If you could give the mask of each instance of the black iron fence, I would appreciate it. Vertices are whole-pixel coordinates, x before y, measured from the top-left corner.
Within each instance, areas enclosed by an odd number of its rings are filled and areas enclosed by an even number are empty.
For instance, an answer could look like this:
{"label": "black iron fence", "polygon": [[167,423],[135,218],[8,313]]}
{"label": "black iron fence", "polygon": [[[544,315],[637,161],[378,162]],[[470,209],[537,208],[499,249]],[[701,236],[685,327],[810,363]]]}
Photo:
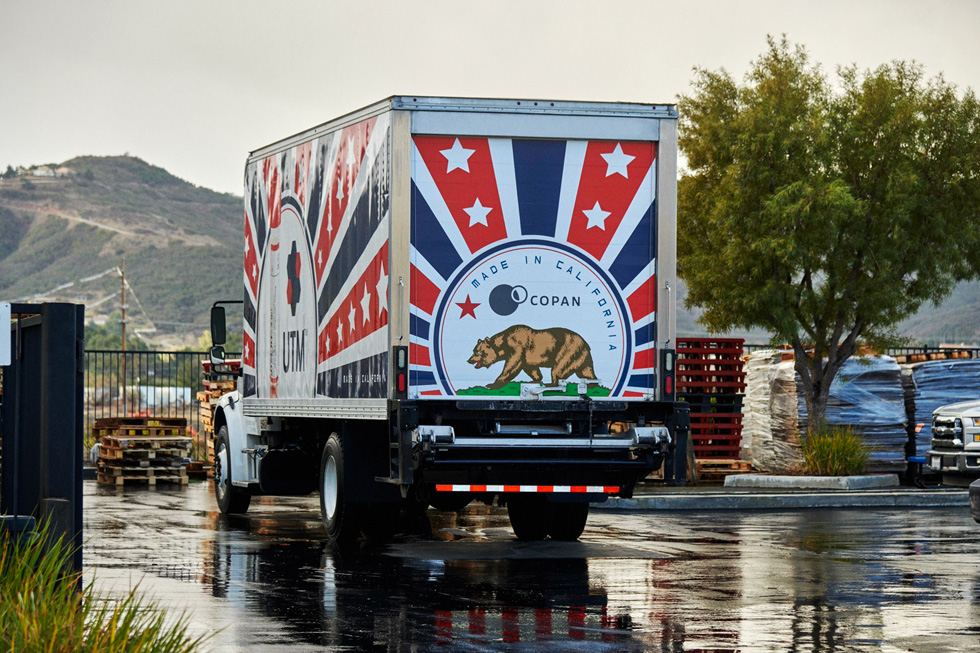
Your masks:
{"label": "black iron fence", "polygon": [[[204,446],[200,406],[197,396],[203,389],[204,373],[202,362],[209,360],[208,352],[91,350],[85,352],[84,383],[84,416],[86,445],[91,446],[92,425],[96,419],[111,417],[144,416],[186,418],[189,433],[198,449]],[[196,457],[200,457],[200,451],[193,451]]]}

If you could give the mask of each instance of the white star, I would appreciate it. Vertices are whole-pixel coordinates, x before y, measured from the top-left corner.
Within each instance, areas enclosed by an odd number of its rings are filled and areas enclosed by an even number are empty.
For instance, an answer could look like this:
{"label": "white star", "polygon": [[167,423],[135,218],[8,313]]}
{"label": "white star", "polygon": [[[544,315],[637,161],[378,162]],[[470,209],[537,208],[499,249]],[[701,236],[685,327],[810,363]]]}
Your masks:
{"label": "white star", "polygon": [[256,278],[257,272],[257,268],[256,264],[253,264],[252,273],[252,275],[251,275],[253,279]]}
{"label": "white star", "polygon": [[338,345],[343,342],[343,324],[342,320],[338,320],[338,323],[336,331],[337,335]]}
{"label": "white star", "polygon": [[363,323],[367,323],[371,320],[370,311],[371,294],[367,284],[365,282],[364,294],[360,303],[363,317]]}
{"label": "white star", "polygon": [[342,201],[345,196],[343,189],[343,180],[337,180],[339,181],[337,189],[336,198],[338,201]]}
{"label": "white star", "polygon": [[469,172],[468,159],[476,150],[463,148],[458,138],[454,142],[453,148],[440,151],[442,155],[446,157],[447,161],[447,174],[456,169],[461,169],[468,173]]}
{"label": "white star", "polygon": [[600,155],[605,159],[607,166],[606,177],[616,174],[621,174],[624,178],[628,178],[628,164],[637,157],[626,155],[623,151],[620,144],[618,142],[613,152]]}
{"label": "white star", "polygon": [[322,259],[322,250],[318,248],[317,257],[317,262],[318,268],[322,269],[323,264]]}
{"label": "white star", "polygon": [[472,227],[476,224],[481,224],[484,226],[488,226],[487,215],[493,208],[482,206],[478,197],[473,207],[463,209],[470,216],[470,221],[469,226]]}
{"label": "white star", "polygon": [[381,275],[375,289],[379,299],[379,315],[388,308],[388,282],[389,278],[384,269],[382,264]]}
{"label": "white star", "polygon": [[582,210],[588,219],[587,229],[589,228],[598,227],[603,230],[605,230],[604,223],[605,219],[612,213],[602,210],[597,200],[593,208],[589,210]]}
{"label": "white star", "polygon": [[325,343],[325,351],[328,356],[331,349],[331,340],[328,334]]}
{"label": "white star", "polygon": [[356,329],[355,316],[356,318],[356,311],[355,307],[352,302],[351,308],[349,314],[349,319],[350,331],[353,333]]}
{"label": "white star", "polygon": [[354,152],[354,141],[353,136],[348,138],[347,147],[347,152],[346,165],[351,166],[356,165],[357,161]]}
{"label": "white star", "polygon": [[244,358],[247,362],[249,359],[249,353],[250,351],[249,346],[246,342],[244,349]]}
{"label": "white star", "polygon": [[250,250],[250,243],[248,238],[246,238],[245,241],[245,247],[244,252],[246,256],[247,256]]}

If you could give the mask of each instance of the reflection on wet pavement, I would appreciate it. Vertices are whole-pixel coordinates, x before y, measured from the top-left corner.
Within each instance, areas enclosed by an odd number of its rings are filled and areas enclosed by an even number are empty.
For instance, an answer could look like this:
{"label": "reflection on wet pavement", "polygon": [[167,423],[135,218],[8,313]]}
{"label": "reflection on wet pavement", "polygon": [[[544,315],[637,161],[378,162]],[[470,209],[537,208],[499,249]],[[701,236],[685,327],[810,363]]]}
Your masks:
{"label": "reflection on wet pavement", "polygon": [[247,516],[227,518],[217,512],[208,482],[177,490],[116,490],[85,483],[85,566],[103,587],[119,593],[137,583],[167,607],[187,611],[194,633],[215,633],[210,650],[447,650],[492,650],[511,647],[571,650],[749,651],[754,650],[885,650],[952,651],[980,650],[980,533],[966,510],[803,511],[775,513],[617,513],[595,510],[581,542],[518,542],[510,531],[505,510],[473,504],[461,514],[431,512],[403,523],[405,533],[388,544],[364,543],[358,550],[339,553],[326,544],[319,520],[317,498],[255,498]]}

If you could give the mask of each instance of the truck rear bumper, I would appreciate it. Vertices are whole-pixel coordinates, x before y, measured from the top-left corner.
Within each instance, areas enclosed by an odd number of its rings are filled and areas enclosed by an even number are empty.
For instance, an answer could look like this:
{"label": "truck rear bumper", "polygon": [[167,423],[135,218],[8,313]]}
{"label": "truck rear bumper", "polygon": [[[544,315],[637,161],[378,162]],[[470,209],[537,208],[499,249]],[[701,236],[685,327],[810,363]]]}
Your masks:
{"label": "truck rear bumper", "polygon": [[553,492],[565,491],[564,488],[601,487],[601,492],[630,497],[637,482],[662,466],[667,447],[662,451],[647,448],[643,450],[618,452],[589,450],[527,449],[462,450],[437,452],[423,461],[420,470],[424,484],[439,486],[460,486],[454,490],[444,487],[437,491],[462,491],[463,486],[505,487],[507,489],[479,490],[486,492],[520,492],[522,488],[548,488]]}

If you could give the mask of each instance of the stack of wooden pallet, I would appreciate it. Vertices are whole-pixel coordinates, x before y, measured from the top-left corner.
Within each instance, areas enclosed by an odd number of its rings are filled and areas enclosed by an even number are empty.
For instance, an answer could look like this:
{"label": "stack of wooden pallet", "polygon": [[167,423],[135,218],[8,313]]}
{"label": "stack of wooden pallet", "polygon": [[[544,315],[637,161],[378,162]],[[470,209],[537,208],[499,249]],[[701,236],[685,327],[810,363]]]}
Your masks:
{"label": "stack of wooden pallet", "polygon": [[[676,383],[678,398],[690,406],[690,420],[695,456],[699,461],[706,460],[738,462],[742,427],[742,403],[745,386],[744,364],[742,360],[743,344],[742,339],[694,338],[679,338],[677,342]],[[724,466],[716,462],[711,467],[718,470]]]}
{"label": "stack of wooden pallet", "polygon": [[101,484],[121,486],[128,482],[144,483],[154,487],[158,481],[186,484],[188,479],[184,466],[184,459],[189,453],[191,440],[187,435],[186,418],[131,417],[96,419],[92,430],[99,443],[98,480]]}
{"label": "stack of wooden pallet", "polygon": [[[202,361],[204,376],[203,384],[204,390],[197,393],[197,399],[200,404],[199,415],[206,446],[206,454],[205,465],[208,470],[208,477],[213,476],[210,466],[214,458],[214,435],[213,420],[214,408],[222,396],[237,389],[237,380],[233,378],[223,378],[216,372],[209,361]],[[231,359],[225,363],[231,374],[236,374],[240,369],[240,360]]]}

